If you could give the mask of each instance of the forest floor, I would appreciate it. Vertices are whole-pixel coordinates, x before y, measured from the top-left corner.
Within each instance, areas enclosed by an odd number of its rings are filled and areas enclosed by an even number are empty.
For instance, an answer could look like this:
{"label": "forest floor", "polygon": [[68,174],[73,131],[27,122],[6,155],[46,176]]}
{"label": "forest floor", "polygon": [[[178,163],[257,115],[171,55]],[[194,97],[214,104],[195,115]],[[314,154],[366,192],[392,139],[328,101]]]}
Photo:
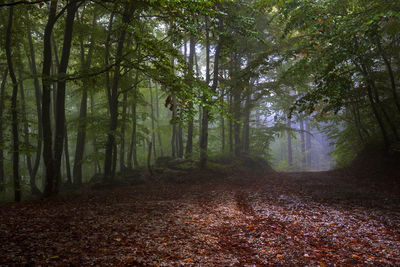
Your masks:
{"label": "forest floor", "polygon": [[343,171],[329,172],[281,173],[244,173],[213,179],[217,173],[196,173],[201,178],[196,182],[151,182],[134,186],[123,186],[107,190],[86,189],[79,192],[64,194],[53,199],[29,201],[18,204],[4,204],[0,206],[0,266],[27,264],[59,266],[69,265],[152,266],[270,266],[305,266],[400,266],[400,189],[398,184],[385,181],[378,182]]}

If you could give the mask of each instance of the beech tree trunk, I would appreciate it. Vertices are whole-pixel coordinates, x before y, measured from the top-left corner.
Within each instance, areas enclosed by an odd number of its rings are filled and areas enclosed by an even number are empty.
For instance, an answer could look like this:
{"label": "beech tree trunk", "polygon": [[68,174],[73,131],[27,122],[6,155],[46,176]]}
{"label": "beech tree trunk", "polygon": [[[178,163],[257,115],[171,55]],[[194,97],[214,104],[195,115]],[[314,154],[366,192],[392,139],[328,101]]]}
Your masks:
{"label": "beech tree trunk", "polygon": [[36,154],[34,163],[32,167],[32,171],[29,171],[30,178],[31,192],[34,195],[42,194],[41,193],[36,186],[36,176],[39,168],[41,157],[42,149],[43,143],[42,145],[43,131],[42,118],[41,113],[42,115],[41,102],[41,90],[39,82],[36,64],[36,58],[33,45],[32,34],[29,27],[28,33],[29,51],[30,56],[29,63],[30,67],[33,77],[34,81],[35,95],[37,116],[38,124],[38,134],[36,148]]}
{"label": "beech tree trunk", "polygon": [[66,82],[65,78],[68,66],[70,54],[72,40],[73,28],[75,18],[75,14],[77,9],[77,0],[72,0],[67,8],[67,13],[65,23],[64,38],[63,42],[62,53],[60,63],[58,70],[56,106],[55,134],[54,149],[54,169],[55,189],[54,194],[58,191],[59,184],[61,181],[61,163],[64,146],[64,139],[66,134],[65,109],[65,100]]}
{"label": "beech tree trunk", "polygon": [[[82,183],[82,168],[85,149],[86,138],[87,116],[87,103],[89,84],[89,78],[82,78],[82,95],[80,105],[79,116],[78,129],[76,143],[74,162],[73,171],[73,182],[79,187]],[[87,56],[85,56],[83,38],[85,36],[80,35],[81,68],[81,71],[84,72],[90,69],[91,65],[91,61],[93,53],[95,39],[94,34],[91,37],[89,48]],[[96,24],[96,15],[94,15],[93,20],[93,26],[97,25]]]}
{"label": "beech tree trunk", "polygon": [[159,145],[160,153],[161,158],[163,155],[162,141],[161,136],[160,126],[159,122],[160,118],[159,111],[159,103],[158,86],[156,82],[155,85],[155,92],[156,104],[156,117],[157,133]]}
{"label": "beech tree trunk", "polygon": [[[195,50],[195,41],[193,36],[191,34],[190,39],[190,50],[188,60],[188,70],[186,80],[190,87],[193,92],[193,86],[192,84],[194,71],[193,73],[193,71]],[[193,133],[194,127],[193,116],[191,113],[190,118],[190,119],[188,123],[188,128],[187,139],[185,155],[188,159],[192,156],[193,150]],[[193,108],[193,104],[191,103],[190,102],[189,107],[190,112],[192,112]]]}
{"label": "beech tree trunk", "polygon": [[3,134],[3,112],[4,108],[5,92],[5,88],[8,72],[8,68],[5,68],[4,74],[2,76],[2,81],[0,87],[0,192],[4,191],[5,187],[4,185],[5,181],[4,170],[4,162],[3,141],[4,143]]}
{"label": "beech tree trunk", "polygon": [[288,163],[291,168],[293,165],[293,161],[292,144],[292,137],[290,131],[291,127],[291,120],[292,119],[288,118],[287,124],[288,132],[287,130],[288,147]]}
{"label": "beech tree trunk", "polygon": [[305,128],[306,132],[307,132],[305,138],[306,136],[306,148],[307,158],[306,156],[307,166],[308,168],[312,168],[312,163],[311,159],[312,153],[311,133],[311,128],[309,120],[306,120],[305,124]]}
{"label": "beech tree trunk", "polygon": [[13,87],[11,101],[12,127],[13,148],[12,157],[14,189],[14,193],[15,201],[17,202],[21,201],[21,190],[19,172],[19,142],[18,119],[18,109],[17,105],[18,87],[18,82],[14,70],[12,59],[11,44],[11,40],[13,20],[13,5],[9,9],[8,25],[5,34],[5,49],[9,73],[12,83]]}
{"label": "beech tree trunk", "polygon": [[121,137],[120,146],[120,170],[121,172],[126,168],[125,163],[125,130],[126,126],[127,108],[127,92],[125,92],[123,93],[122,110],[122,115],[121,128],[120,139]]}
{"label": "beech tree trunk", "polygon": [[120,68],[121,66],[123,49],[125,41],[126,33],[126,26],[130,19],[131,13],[131,2],[126,2],[123,15],[122,22],[123,26],[121,30],[118,38],[115,61],[115,65],[114,69],[112,85],[108,93],[109,97],[109,106],[110,116],[109,131],[107,135],[107,139],[105,155],[104,168],[104,182],[109,182],[113,180],[115,175],[116,155],[117,152],[115,146],[115,131],[117,130],[118,122],[118,95],[119,97],[118,87],[120,76]]}
{"label": "beech tree trunk", "polygon": [[301,146],[301,150],[302,168],[304,169],[306,166],[306,148],[305,139],[304,126],[304,122],[303,118],[300,118],[299,123],[300,121],[300,128]]}
{"label": "beech tree trunk", "polygon": [[133,90],[133,99],[131,108],[132,112],[132,126],[131,141],[129,153],[128,158],[129,159],[128,163],[128,167],[132,170],[132,159],[133,161],[133,165],[135,168],[139,166],[137,156],[137,135],[136,130],[137,116],[136,112],[137,94],[137,88],[139,76],[139,74],[138,70],[136,70],[135,83]]}

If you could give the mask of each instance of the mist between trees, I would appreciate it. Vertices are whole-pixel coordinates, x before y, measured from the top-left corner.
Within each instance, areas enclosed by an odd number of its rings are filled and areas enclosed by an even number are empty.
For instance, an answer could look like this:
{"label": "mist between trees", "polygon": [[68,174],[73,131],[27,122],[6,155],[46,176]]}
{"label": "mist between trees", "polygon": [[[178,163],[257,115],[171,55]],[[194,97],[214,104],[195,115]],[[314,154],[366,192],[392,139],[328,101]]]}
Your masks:
{"label": "mist between trees", "polygon": [[327,170],[348,165],[358,154],[367,149],[379,150],[390,157],[399,152],[400,101],[398,96],[400,63],[400,9],[397,1],[352,1],[346,0],[318,1],[135,1],[90,1],[81,0],[59,1],[8,1],[0,2],[0,45],[1,98],[0,102],[0,184],[4,199],[12,192],[17,202],[21,199],[21,193],[48,196],[56,195],[61,188],[73,185],[79,187],[95,176],[104,184],[111,184],[120,173],[147,168],[149,172],[157,160],[180,158],[191,160],[200,168],[207,168],[210,161],[222,157],[239,157],[245,155],[264,158],[278,171]]}

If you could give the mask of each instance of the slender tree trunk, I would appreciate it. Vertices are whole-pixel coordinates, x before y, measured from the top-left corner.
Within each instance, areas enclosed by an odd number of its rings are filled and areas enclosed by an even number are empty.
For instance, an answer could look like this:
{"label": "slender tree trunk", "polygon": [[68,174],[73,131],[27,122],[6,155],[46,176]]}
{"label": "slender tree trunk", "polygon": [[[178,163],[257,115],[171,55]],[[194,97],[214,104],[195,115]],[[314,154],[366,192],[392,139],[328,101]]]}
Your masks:
{"label": "slender tree trunk", "polygon": [[69,150],[69,146],[68,135],[67,126],[65,123],[65,127],[64,132],[65,130],[64,145],[65,149],[64,152],[66,168],[67,182],[68,185],[72,185],[72,179],[71,168]]}
{"label": "slender tree trunk", "polygon": [[30,58],[29,62],[34,81],[35,95],[37,115],[38,125],[38,135],[37,140],[36,155],[34,163],[32,168],[32,172],[30,172],[30,177],[31,193],[35,195],[41,194],[41,193],[36,186],[35,181],[36,183],[36,176],[39,168],[42,150],[42,142],[43,134],[42,127],[43,129],[41,113],[42,115],[41,102],[41,90],[39,81],[38,76],[36,64],[36,60],[33,43],[31,31],[29,27],[28,34],[29,50],[30,54]]}
{"label": "slender tree trunk", "polygon": [[304,119],[301,117],[299,121],[300,123],[300,128],[301,146],[301,150],[302,168],[305,169],[306,167],[306,154],[305,156],[306,150],[305,138],[304,127]]}
{"label": "slender tree trunk", "polygon": [[305,129],[307,133],[306,134],[306,143],[307,163],[307,167],[309,168],[313,167],[311,165],[312,148],[311,137],[311,128],[309,120],[306,120],[305,125]]}
{"label": "slender tree trunk", "polygon": [[[193,91],[193,84],[192,86],[193,76],[194,72],[193,71],[194,60],[195,48],[195,41],[193,36],[191,34],[190,39],[190,50],[188,60],[188,70],[186,80],[190,86],[191,87],[191,91]],[[188,123],[188,130],[185,156],[189,159],[192,155],[193,149],[193,132],[194,128],[193,115],[190,115],[190,119]],[[191,103],[190,102],[189,107],[190,111],[194,110],[193,109],[193,104]]]}
{"label": "slender tree trunk", "polygon": [[[95,132],[93,139],[93,149],[95,157],[95,173],[99,173],[101,172],[101,168],[100,163],[97,156],[98,154],[98,149],[96,133]],[[95,108],[94,99],[93,90],[90,90],[90,102],[91,114],[93,118],[95,114]],[[74,181],[75,183],[75,180]]]}
{"label": "slender tree trunk", "polygon": [[155,85],[155,89],[156,107],[156,114],[157,132],[158,139],[160,151],[161,158],[163,156],[163,152],[162,143],[160,127],[159,120],[160,120],[159,109],[159,103],[158,86],[156,82]]}
{"label": "slender tree trunk", "polygon": [[[23,124],[24,134],[24,140],[25,144],[30,145],[29,130],[27,115],[26,110],[26,104],[23,80],[22,74],[20,69],[19,74],[20,93],[21,97],[21,108]],[[40,195],[40,192],[36,185],[35,177],[33,174],[33,169],[31,156],[27,152],[26,157],[26,161],[29,174],[30,178],[30,182],[31,194],[36,195]]]}
{"label": "slender tree trunk", "polygon": [[66,134],[65,129],[66,129],[65,114],[65,101],[66,81],[64,78],[66,74],[68,66],[69,60],[72,41],[73,27],[75,18],[75,14],[77,9],[77,0],[73,0],[67,8],[67,14],[65,24],[64,38],[63,42],[62,53],[60,63],[58,70],[57,92],[56,105],[56,119],[55,130],[54,153],[54,171],[55,177],[52,179],[55,179],[55,189],[54,193],[58,192],[58,187],[61,180],[61,162],[62,158],[63,150],[64,139]]}
{"label": "slender tree trunk", "polygon": [[151,122],[152,132],[151,136],[152,140],[151,142],[153,147],[153,154],[155,159],[157,157],[156,153],[155,136],[155,125],[154,116],[153,99],[153,95],[152,90],[151,79],[149,79],[149,83],[150,99],[150,103],[151,113],[150,111],[151,118]]}
{"label": "slender tree trunk", "polygon": [[288,141],[288,162],[290,167],[294,166],[293,165],[293,161],[292,146],[292,137],[290,131],[291,127],[291,120],[292,119],[288,118],[287,126],[288,128],[287,135]]}
{"label": "slender tree trunk", "polygon": [[5,92],[5,88],[8,72],[8,68],[5,68],[5,69],[4,73],[2,77],[2,81],[0,87],[0,192],[4,191],[5,188],[4,183],[5,185],[4,166],[4,155],[3,148],[4,144],[3,131],[3,112],[4,108]]}
{"label": "slender tree trunk", "polygon": [[125,92],[123,93],[123,97],[122,106],[123,104],[122,111],[121,131],[120,136],[121,139],[120,144],[120,172],[121,172],[126,168],[125,163],[125,130],[126,126],[127,108],[127,92]]}
{"label": "slender tree trunk", "polygon": [[48,21],[45,28],[43,40],[44,47],[43,52],[42,86],[43,87],[42,98],[42,112],[43,134],[43,142],[44,146],[43,151],[43,157],[45,165],[46,177],[45,188],[44,192],[45,196],[51,196],[56,190],[56,183],[54,179],[55,178],[54,161],[52,149],[51,112],[51,84],[52,82],[50,73],[52,62],[51,39],[52,32],[56,19],[57,1],[51,1],[50,6]]}
{"label": "slender tree trunk", "polygon": [[[226,144],[225,137],[225,125],[224,114],[221,114],[220,120],[221,126],[221,153],[224,153],[225,151],[225,142]],[[221,106],[224,106],[224,89],[222,89],[221,92]]]}
{"label": "slender tree trunk", "polygon": [[120,32],[119,38],[118,38],[114,71],[113,82],[111,87],[111,91],[108,93],[109,97],[110,123],[109,128],[109,132],[107,135],[107,139],[105,156],[104,167],[104,182],[109,182],[113,180],[115,175],[115,170],[116,154],[113,158],[113,153],[116,153],[115,144],[115,131],[117,130],[118,122],[118,87],[120,76],[120,68],[121,66],[123,49],[125,41],[126,33],[126,26],[130,19],[131,13],[131,2],[126,2],[122,22],[123,26]]}
{"label": "slender tree trunk", "polygon": [[[204,104],[202,111],[202,113],[201,120],[202,118],[200,137],[200,168],[205,168],[207,160],[207,156],[208,134],[208,110]],[[209,24],[209,19],[207,15],[205,18],[206,44],[206,85],[208,88],[210,81],[210,47]],[[207,102],[208,101],[207,96],[203,91],[203,102]]]}
{"label": "slender tree trunk", "polygon": [[246,100],[244,110],[243,132],[243,151],[248,154],[250,149],[250,123],[251,95],[251,89],[250,85],[249,88],[246,92]]}
{"label": "slender tree trunk", "polygon": [[133,89],[133,93],[132,108],[131,106],[132,112],[132,127],[131,142],[129,154],[128,159],[129,157],[129,168],[132,169],[132,157],[133,159],[133,165],[135,168],[139,166],[137,156],[137,136],[136,131],[137,117],[136,110],[137,96],[137,92],[138,88],[137,88],[139,77],[139,72],[140,71],[136,70],[135,83],[135,85]]}
{"label": "slender tree trunk", "polygon": [[19,172],[19,142],[18,119],[17,97],[18,95],[18,84],[16,76],[14,71],[12,59],[11,45],[11,41],[13,18],[13,5],[9,9],[9,15],[7,28],[5,34],[5,49],[9,74],[12,81],[13,86],[11,102],[12,126],[13,148],[13,171],[14,189],[15,201],[17,202],[21,201],[21,190]]}
{"label": "slender tree trunk", "polygon": [[[232,119],[229,119],[229,151],[231,155],[232,155],[234,151],[233,136],[233,123]],[[228,102],[229,100],[229,113],[232,114],[233,114],[233,96],[232,91],[233,93],[233,89],[232,87],[229,93],[229,97]]]}
{"label": "slender tree trunk", "polygon": [[[74,161],[73,170],[73,180],[75,185],[80,186],[82,183],[82,168],[85,149],[86,138],[87,116],[87,100],[88,96],[89,82],[88,78],[83,78],[82,83],[83,90],[80,104],[79,119]],[[87,71],[91,66],[91,61],[93,53],[95,39],[94,34],[91,37],[88,53],[86,59],[84,50],[83,35],[80,36],[81,63],[81,68],[82,72]],[[94,15],[93,20],[93,26],[97,25],[96,24],[96,15]],[[95,153],[97,149],[96,147]],[[93,112],[93,106],[92,109]]]}
{"label": "slender tree trunk", "polygon": [[152,146],[152,142],[150,141],[148,145],[147,163],[147,166],[150,176],[153,176],[153,172],[151,166],[151,156]]}
{"label": "slender tree trunk", "polygon": [[182,127],[183,127],[181,120],[178,124],[177,137],[177,146],[178,156],[179,158],[183,158],[184,153],[183,138],[183,131]]}

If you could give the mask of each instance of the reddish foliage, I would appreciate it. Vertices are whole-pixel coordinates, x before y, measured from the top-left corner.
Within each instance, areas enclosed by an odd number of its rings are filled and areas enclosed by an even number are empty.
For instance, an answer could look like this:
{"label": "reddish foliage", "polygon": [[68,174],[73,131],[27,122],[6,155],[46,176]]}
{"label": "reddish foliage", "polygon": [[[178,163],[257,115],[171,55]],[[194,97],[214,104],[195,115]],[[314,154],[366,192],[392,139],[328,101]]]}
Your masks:
{"label": "reddish foliage", "polygon": [[289,265],[303,265],[324,266],[336,264],[341,266],[386,265],[400,265],[399,199],[394,190],[371,183],[354,182],[348,174],[336,173],[271,174],[264,177],[234,177],[216,182],[205,182],[194,184],[151,184],[100,191],[89,191],[48,200],[28,202],[0,207],[0,265],[26,264],[45,265],[108,265],[119,266],[146,265],[160,266],[183,265],[219,266],[234,265],[242,266]]}

